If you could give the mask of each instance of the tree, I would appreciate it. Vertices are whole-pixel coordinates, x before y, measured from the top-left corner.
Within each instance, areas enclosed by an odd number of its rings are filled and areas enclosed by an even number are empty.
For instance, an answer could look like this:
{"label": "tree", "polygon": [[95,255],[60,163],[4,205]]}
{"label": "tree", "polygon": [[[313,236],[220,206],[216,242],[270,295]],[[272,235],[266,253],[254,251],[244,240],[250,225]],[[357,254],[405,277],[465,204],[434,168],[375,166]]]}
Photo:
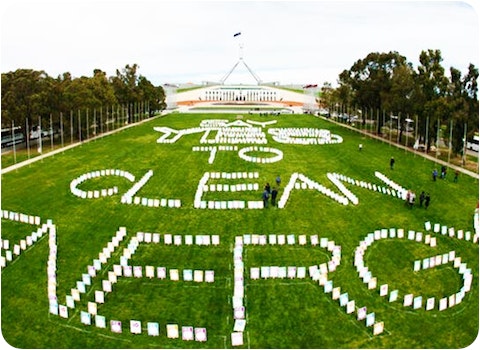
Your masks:
{"label": "tree", "polygon": [[451,74],[451,79],[449,89],[448,99],[451,111],[450,119],[453,126],[452,131],[452,149],[455,154],[463,153],[466,140],[463,139],[467,130],[467,139],[473,137],[474,133],[478,131],[479,120],[477,92],[477,81],[479,73],[473,64],[470,64],[468,72],[462,79],[461,72],[457,69],[452,67],[450,70]]}
{"label": "tree", "polygon": [[139,95],[139,90],[137,86],[138,82],[137,70],[139,67],[136,63],[131,66],[127,64],[121,71],[116,70],[116,76],[112,77],[111,80],[116,97],[120,104],[127,106],[128,112],[128,120],[129,124],[133,119],[134,109],[134,104],[140,101]]}
{"label": "tree", "polygon": [[25,125],[26,118],[32,120],[42,114],[49,107],[46,103],[46,97],[49,86],[47,83],[48,75],[43,71],[39,71],[28,69],[18,69],[17,71],[2,74],[2,99],[1,103],[2,109],[2,126],[11,126],[12,121],[17,125]]}
{"label": "tree", "polygon": [[138,88],[142,97],[142,101],[143,101],[147,104],[148,112],[149,117],[152,117],[156,111],[160,111],[166,108],[165,99],[165,92],[162,86],[156,87],[145,77],[140,75],[138,82]]}
{"label": "tree", "polygon": [[405,130],[407,117],[412,116],[414,112],[413,105],[414,93],[415,89],[414,74],[411,64],[402,64],[393,68],[392,78],[390,83],[391,87],[390,90],[381,93],[384,109],[391,111],[395,111],[399,119],[398,125],[400,126],[398,136],[398,141],[399,143]]}
{"label": "tree", "polygon": [[[392,78],[397,67],[407,65],[406,58],[397,52],[393,51],[388,53],[370,53],[363,59],[357,61],[349,70],[345,70],[340,74],[339,79],[340,87],[350,89],[352,93],[352,103],[362,108],[374,110],[384,110],[390,93],[392,88]],[[377,127],[377,132],[380,133],[382,122],[381,120]]]}
{"label": "tree", "polygon": [[420,64],[417,68],[418,72],[415,76],[415,84],[419,87],[415,90],[416,94],[415,98],[416,102],[415,110],[419,118],[419,126],[418,130],[421,140],[425,134],[427,151],[431,145],[431,141],[436,139],[436,122],[438,118],[442,119],[444,111],[443,102],[437,101],[441,98],[445,96],[448,84],[448,79],[444,74],[444,69],[441,64],[443,59],[440,50],[429,50],[427,51],[422,51],[419,58]]}

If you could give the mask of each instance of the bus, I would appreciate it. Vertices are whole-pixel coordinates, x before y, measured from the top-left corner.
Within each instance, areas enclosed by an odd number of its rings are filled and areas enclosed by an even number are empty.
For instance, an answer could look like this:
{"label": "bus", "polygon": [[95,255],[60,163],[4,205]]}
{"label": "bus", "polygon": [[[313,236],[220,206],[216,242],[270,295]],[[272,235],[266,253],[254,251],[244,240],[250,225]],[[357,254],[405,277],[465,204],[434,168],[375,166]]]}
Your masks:
{"label": "bus", "polygon": [[467,149],[471,150],[475,152],[479,152],[479,135],[477,134],[475,134],[471,140],[467,140]]}
{"label": "bus", "polygon": [[25,137],[22,130],[20,126],[18,126],[13,128],[2,128],[1,131],[1,148],[5,148],[13,146],[14,144],[18,144],[23,142],[25,141]]}

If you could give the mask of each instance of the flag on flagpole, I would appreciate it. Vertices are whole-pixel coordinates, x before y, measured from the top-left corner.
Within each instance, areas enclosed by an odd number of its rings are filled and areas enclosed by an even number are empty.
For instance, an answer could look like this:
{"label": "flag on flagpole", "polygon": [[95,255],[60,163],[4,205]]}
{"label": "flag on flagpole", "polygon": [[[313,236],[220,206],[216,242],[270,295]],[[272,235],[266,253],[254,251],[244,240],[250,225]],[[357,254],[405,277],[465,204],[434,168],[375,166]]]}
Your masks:
{"label": "flag on flagpole", "polygon": [[241,32],[238,32],[234,34],[233,37],[236,37],[241,35]]}

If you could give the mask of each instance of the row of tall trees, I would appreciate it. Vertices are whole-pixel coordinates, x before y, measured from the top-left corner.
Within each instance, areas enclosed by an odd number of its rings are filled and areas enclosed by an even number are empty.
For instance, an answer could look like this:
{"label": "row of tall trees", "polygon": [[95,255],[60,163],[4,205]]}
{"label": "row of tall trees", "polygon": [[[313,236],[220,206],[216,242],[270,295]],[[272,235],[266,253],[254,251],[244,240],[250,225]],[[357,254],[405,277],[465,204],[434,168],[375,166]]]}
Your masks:
{"label": "row of tall trees", "polygon": [[148,116],[152,116],[158,111],[165,109],[165,92],[161,86],[155,86],[145,77],[138,73],[139,67],[136,63],[115,71],[117,75],[108,77],[106,73],[98,69],[94,69],[92,77],[82,76],[78,78],[73,78],[70,73],[66,72],[56,78],[49,76],[46,72],[27,69],[21,69],[1,74],[2,94],[1,100],[2,116],[2,127],[9,127],[13,124],[24,126],[27,119],[33,122],[39,120],[45,126],[52,117],[57,120],[60,115],[66,116],[80,110],[116,110],[113,106],[121,106],[126,110],[125,114],[128,122],[133,120],[134,113],[148,113]]}
{"label": "row of tall trees", "polygon": [[[405,57],[394,51],[386,53],[371,53],[355,62],[350,69],[344,70],[339,76],[339,86],[334,89],[327,83],[323,85],[320,102],[326,107],[336,106],[341,111],[354,110],[357,115],[359,110],[364,124],[369,115],[377,115],[386,111],[388,115],[399,116],[400,134],[405,131],[406,118],[415,119],[421,143],[425,143],[428,149],[437,139],[438,123],[452,129],[452,149],[456,154],[463,151],[465,131],[469,139],[479,129],[479,109],[477,80],[479,75],[478,68],[470,63],[467,73],[462,76],[461,70],[451,67],[448,77],[442,65],[441,50],[422,51],[419,57],[420,65],[415,69]],[[376,126],[380,135],[385,118],[380,117]]]}

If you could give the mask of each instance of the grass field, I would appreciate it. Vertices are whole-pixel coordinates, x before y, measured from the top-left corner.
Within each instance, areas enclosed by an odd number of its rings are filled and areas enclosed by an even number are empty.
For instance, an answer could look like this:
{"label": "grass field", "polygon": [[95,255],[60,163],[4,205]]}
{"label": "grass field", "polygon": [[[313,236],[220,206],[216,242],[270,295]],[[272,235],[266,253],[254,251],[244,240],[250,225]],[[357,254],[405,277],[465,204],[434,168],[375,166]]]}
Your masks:
{"label": "grass field", "polygon": [[[478,180],[462,174],[455,184],[451,168],[445,180],[432,181],[431,172],[437,165],[423,158],[361,135],[321,119],[306,115],[267,117],[248,115],[245,119],[278,122],[264,127],[269,146],[283,151],[283,159],[275,163],[254,163],[243,160],[233,151],[218,151],[213,162],[209,163],[210,152],[193,152],[191,147],[200,146],[201,133],[184,135],[175,143],[157,144],[156,140],[162,135],[152,128],[164,125],[177,130],[198,127],[202,119],[236,119],[236,115],[174,113],[80,146],[2,175],[2,209],[41,217],[42,223],[51,218],[57,229],[57,294],[59,304],[65,305],[65,298],[121,226],[126,228],[127,236],[104,265],[66,319],[49,313],[47,282],[48,237],[44,236],[1,271],[2,335],[11,346],[21,348],[230,348],[234,323],[232,307],[235,237],[247,234],[307,235],[308,245],[244,245],[246,325],[243,348],[464,348],[477,338],[479,321],[478,268],[478,243],[430,232],[437,240],[436,248],[404,238],[383,239],[371,245],[364,255],[365,263],[378,281],[377,289],[368,289],[359,277],[353,264],[355,249],[368,234],[384,228],[399,228],[427,233],[423,227],[426,221],[473,233],[473,214],[478,202]],[[338,188],[326,177],[329,171],[374,184],[383,184],[374,174],[379,171],[398,184],[419,194],[422,190],[430,193],[432,199],[429,208],[407,207],[403,200],[349,184],[344,185],[358,197],[359,205],[342,205],[313,189],[293,190],[284,208],[218,210],[193,208],[198,183],[205,172],[258,172],[260,190],[251,192],[204,192],[204,200],[229,200],[260,201],[264,182],[273,184],[277,175],[282,177],[279,199],[293,173],[299,173],[339,194]],[[143,266],[164,266],[171,269],[215,270],[215,283],[162,280],[158,279],[120,277],[97,311],[107,319],[123,321],[122,334],[80,323],[80,311],[85,310],[113,266],[118,263],[125,247],[138,232],[180,235],[220,235],[220,244],[216,246],[140,244],[128,264]],[[347,314],[343,306],[308,276],[308,266],[326,263],[332,255],[326,249],[310,246],[310,235],[327,238],[341,247],[341,264],[327,276],[358,307],[366,306],[369,313],[375,312],[375,322],[384,322],[384,332],[377,335],[353,314]],[[118,186],[118,195],[95,199],[81,199],[70,192],[70,182],[85,173],[104,169],[120,169],[133,173],[137,182],[151,169],[154,174],[136,195],[144,197],[181,199],[181,208],[121,204],[121,197],[133,184],[127,180],[116,176],[99,177],[83,182],[78,188],[85,191]],[[413,272],[414,261],[453,251],[473,272],[472,288],[458,305],[439,312],[438,300],[459,292],[463,277],[451,263]],[[343,143],[327,145],[298,145],[276,143],[267,132],[267,128],[312,128],[327,129],[343,138]],[[275,266],[307,266],[306,279],[250,279],[250,267]],[[208,341],[202,342],[166,338],[166,324],[207,328]],[[11,246],[38,228],[33,225],[2,219],[2,240],[9,239]],[[386,283],[399,291],[399,300],[392,302],[379,294],[379,286]],[[405,293],[424,297],[420,309],[402,306]],[[160,336],[147,336],[146,322],[159,322]],[[142,334],[130,334],[129,320],[142,321]],[[425,311],[425,301],[432,296],[436,299],[435,310]],[[237,182],[210,179],[209,184]],[[389,166],[391,156],[396,160],[393,171]]]}

